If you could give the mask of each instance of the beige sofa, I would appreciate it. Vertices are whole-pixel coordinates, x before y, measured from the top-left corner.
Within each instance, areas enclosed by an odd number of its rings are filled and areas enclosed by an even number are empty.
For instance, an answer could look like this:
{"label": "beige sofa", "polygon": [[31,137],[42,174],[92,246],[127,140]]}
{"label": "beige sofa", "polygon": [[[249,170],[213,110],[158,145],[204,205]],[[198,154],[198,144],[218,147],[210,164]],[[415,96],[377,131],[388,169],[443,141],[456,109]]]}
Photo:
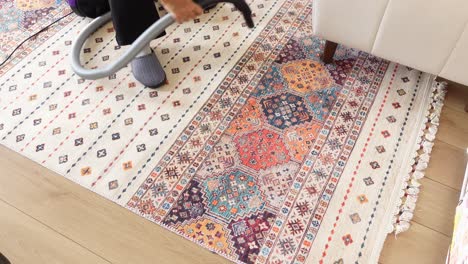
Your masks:
{"label": "beige sofa", "polygon": [[468,0],[314,0],[313,29],[315,34],[327,40],[326,51],[323,59],[329,62],[335,47],[334,43],[339,43],[349,47],[355,48],[389,60],[463,84],[468,86]]}

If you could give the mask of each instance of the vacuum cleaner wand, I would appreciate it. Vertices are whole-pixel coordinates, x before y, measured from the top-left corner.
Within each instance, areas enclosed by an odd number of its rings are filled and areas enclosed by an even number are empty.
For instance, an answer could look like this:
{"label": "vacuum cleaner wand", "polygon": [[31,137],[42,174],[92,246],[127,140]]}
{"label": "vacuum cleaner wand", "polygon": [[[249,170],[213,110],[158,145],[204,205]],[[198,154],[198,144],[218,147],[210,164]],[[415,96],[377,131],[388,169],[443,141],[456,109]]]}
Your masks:
{"label": "vacuum cleaner wand", "polygon": [[[89,36],[102,26],[111,20],[111,16],[110,12],[95,19],[83,29],[74,42],[72,46],[71,59],[71,65],[74,72],[79,76],[85,79],[95,80],[109,76],[113,74],[130,63],[137,55],[142,50],[149,45],[149,43],[164,31],[168,27],[175,22],[174,18],[169,13],[161,18],[140,35],[128,49],[117,59],[113,62],[100,68],[92,69],[86,69],[81,64],[80,56],[82,48]],[[252,17],[252,13],[247,3],[243,0],[203,0],[197,3],[204,9],[215,4],[223,2],[231,3],[242,13],[248,27],[253,28],[254,24]]]}

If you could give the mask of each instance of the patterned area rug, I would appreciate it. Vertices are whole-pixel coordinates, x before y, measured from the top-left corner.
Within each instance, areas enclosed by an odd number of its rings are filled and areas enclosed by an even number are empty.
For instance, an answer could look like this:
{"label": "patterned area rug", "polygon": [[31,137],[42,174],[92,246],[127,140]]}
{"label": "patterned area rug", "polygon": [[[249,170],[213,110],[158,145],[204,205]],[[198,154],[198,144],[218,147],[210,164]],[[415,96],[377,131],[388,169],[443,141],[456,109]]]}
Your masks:
{"label": "patterned area rug", "polygon": [[[4,61],[7,57],[20,43],[57,19],[67,14],[71,11],[65,1],[59,0],[2,0],[0,3],[0,62]],[[25,44],[12,58],[13,63],[22,58],[33,50],[41,43],[52,35],[57,32],[57,30],[70,22],[72,18],[62,20],[57,26],[49,28],[47,33],[41,35],[36,39],[32,39]],[[0,75],[7,71],[6,67],[0,70]]]}
{"label": "patterned area rug", "polygon": [[[227,5],[220,5],[195,21],[170,27],[166,36],[152,43],[168,75],[168,84],[159,90],[146,89],[133,79],[129,69],[125,68],[109,78],[96,81],[83,80],[74,75],[68,64],[70,43],[87,21],[78,17],[20,62],[0,79],[0,143],[53,170],[67,178],[204,247],[238,263],[376,263],[386,235],[395,229],[399,232],[407,229],[417,195],[417,179],[422,177],[432,145],[443,98],[443,86],[434,82],[432,76],[353,50],[339,47],[333,64],[323,65],[318,57],[324,43],[311,35],[311,2],[307,0],[249,0],[255,15],[256,27],[253,31],[244,26],[241,16]],[[124,50],[114,44],[112,27],[108,26],[96,33],[84,50],[83,59],[88,67],[102,65]]]}

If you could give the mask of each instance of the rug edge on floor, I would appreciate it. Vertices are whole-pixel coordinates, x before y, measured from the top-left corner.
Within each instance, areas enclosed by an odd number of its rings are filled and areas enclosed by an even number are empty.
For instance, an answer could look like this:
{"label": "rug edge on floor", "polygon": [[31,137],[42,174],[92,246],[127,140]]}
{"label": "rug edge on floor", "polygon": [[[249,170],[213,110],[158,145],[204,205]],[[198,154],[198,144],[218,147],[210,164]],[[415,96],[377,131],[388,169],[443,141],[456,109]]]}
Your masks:
{"label": "rug edge on floor", "polygon": [[413,162],[408,162],[407,166],[401,169],[401,177],[399,177],[392,194],[391,202],[390,208],[395,208],[387,212],[386,220],[388,229],[382,231],[370,256],[371,263],[378,263],[388,235],[393,233],[397,236],[402,233],[409,230],[411,226],[411,221],[413,218],[417,204],[421,185],[418,180],[424,178],[438,129],[441,112],[444,105],[444,101],[448,84],[445,82],[440,82],[436,81],[436,76],[426,73],[422,73],[427,76],[428,83],[426,85],[431,88],[425,93],[431,95],[423,97],[426,99],[421,105],[424,109],[418,121],[419,128],[415,134],[412,146],[407,154],[407,159]]}

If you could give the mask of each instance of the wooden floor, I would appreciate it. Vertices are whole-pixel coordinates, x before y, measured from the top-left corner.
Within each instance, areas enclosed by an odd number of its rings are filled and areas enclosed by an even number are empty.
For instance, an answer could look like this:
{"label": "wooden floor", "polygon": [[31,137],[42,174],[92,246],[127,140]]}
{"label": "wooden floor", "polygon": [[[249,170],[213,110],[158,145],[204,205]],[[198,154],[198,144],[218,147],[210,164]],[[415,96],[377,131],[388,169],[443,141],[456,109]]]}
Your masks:
{"label": "wooden floor", "polygon": [[[7,149],[0,147],[0,250],[14,264],[27,263],[118,263],[128,264],[142,263],[177,264],[188,263],[193,264],[228,263],[223,259],[179,237],[101,197],[53,173]],[[464,102],[468,100],[468,88],[451,84],[441,119],[441,124],[426,177],[421,181],[422,189],[411,229],[397,237],[389,236],[382,253],[380,263],[406,263],[419,264],[443,263],[451,237],[453,216],[458,199],[466,162],[466,149],[468,145],[468,114],[464,112]]]}

